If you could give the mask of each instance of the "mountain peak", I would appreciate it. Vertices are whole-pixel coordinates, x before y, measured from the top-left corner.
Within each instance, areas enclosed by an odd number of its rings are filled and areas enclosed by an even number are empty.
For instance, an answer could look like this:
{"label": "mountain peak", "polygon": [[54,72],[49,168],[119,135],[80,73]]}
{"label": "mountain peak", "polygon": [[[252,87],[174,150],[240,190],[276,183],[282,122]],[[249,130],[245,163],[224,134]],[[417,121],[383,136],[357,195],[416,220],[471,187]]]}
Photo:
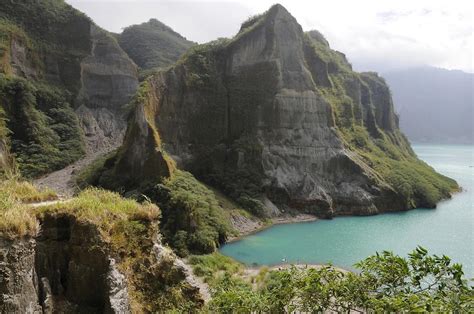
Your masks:
{"label": "mountain peak", "polygon": [[141,24],[128,26],[119,36],[119,44],[139,67],[143,69],[151,69],[157,67],[164,67],[173,63],[190,47],[194,44],[168,26],[153,17],[147,22]]}
{"label": "mountain peak", "polygon": [[275,11],[279,11],[284,12],[291,15],[287,9],[282,5],[278,3],[275,3],[277,4],[272,5],[268,11],[269,12]]}
{"label": "mountain peak", "polygon": [[299,25],[297,21],[285,7],[280,4],[274,4],[264,15],[266,16],[267,20],[267,21],[284,20],[293,22]]}
{"label": "mountain peak", "polygon": [[275,4],[270,7],[267,11],[261,14],[256,15],[249,17],[246,21],[242,23],[239,33],[261,23],[270,24],[268,23],[274,24],[276,20],[285,20],[290,21],[295,23],[299,26],[297,21],[291,14],[287,9],[280,4]]}

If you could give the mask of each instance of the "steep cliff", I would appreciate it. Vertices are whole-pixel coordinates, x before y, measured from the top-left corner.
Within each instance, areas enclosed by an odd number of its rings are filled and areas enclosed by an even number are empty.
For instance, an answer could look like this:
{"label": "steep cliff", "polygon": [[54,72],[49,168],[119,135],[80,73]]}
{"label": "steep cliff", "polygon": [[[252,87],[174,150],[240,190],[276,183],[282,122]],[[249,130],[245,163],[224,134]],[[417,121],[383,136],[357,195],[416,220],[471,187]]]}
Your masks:
{"label": "steep cliff", "polygon": [[144,70],[169,66],[176,62],[182,54],[186,52],[194,43],[188,40],[174,31],[169,27],[155,19],[150,19],[148,22],[137,25],[133,25],[124,29],[122,33],[118,35],[118,41],[121,47],[140,68]]}
{"label": "steep cliff", "polygon": [[377,73],[355,73],[342,53],[332,50],[322,35],[315,31],[305,33],[291,14],[280,5],[275,5],[266,12],[245,22],[236,37],[194,47],[170,69],[153,75],[143,85],[136,99],[134,112],[130,119],[124,145],[111,164],[116,177],[128,181],[119,183],[126,187],[139,184],[145,178],[151,180],[169,176],[173,168],[173,161],[199,178],[223,191],[255,214],[277,214],[281,211],[302,211],[328,217],[345,214],[373,214],[384,211],[403,210],[419,206],[434,207],[437,201],[448,196],[457,186],[455,182],[439,174],[416,157],[398,126],[398,118],[394,112],[389,88]]}
{"label": "steep cliff", "polygon": [[1,105],[5,112],[8,120],[7,126],[12,131],[11,136],[12,151],[16,156],[20,170],[26,176],[35,177],[61,168],[80,158],[87,151],[94,151],[100,148],[115,147],[120,143],[125,125],[121,113],[121,107],[125,105],[134,93],[138,84],[136,67],[111,35],[97,27],[90,19],[61,0],[34,1],[28,0],[19,2],[5,1],[0,7],[0,92],[3,100]]}
{"label": "steep cliff", "polygon": [[35,208],[21,202],[21,197],[15,195],[15,189],[10,189],[9,193],[0,192],[0,216],[2,220],[0,227],[0,313],[130,313],[157,312],[175,309],[186,312],[204,305],[199,290],[182,261],[177,258],[170,249],[162,245],[158,228],[159,208],[150,204],[140,204],[122,198],[114,193],[97,190],[87,190],[68,202]]}

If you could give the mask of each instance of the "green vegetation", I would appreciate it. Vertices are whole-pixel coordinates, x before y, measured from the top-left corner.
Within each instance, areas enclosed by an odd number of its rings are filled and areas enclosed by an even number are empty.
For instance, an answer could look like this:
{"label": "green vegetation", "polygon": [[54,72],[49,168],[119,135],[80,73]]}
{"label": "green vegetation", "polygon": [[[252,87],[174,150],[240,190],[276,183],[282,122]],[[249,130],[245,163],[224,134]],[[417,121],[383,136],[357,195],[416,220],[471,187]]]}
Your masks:
{"label": "green vegetation", "polygon": [[194,178],[191,174],[177,169],[170,178],[164,180],[164,182],[144,192],[150,199],[158,204],[162,210],[163,217],[161,227],[162,232],[169,243],[176,251],[178,255],[185,256],[191,253],[213,253],[219,245],[225,241],[232,231],[225,212],[218,202],[213,192]]}
{"label": "green vegetation", "polygon": [[169,27],[155,19],[139,25],[133,25],[126,28],[119,36],[119,43],[122,48],[139,67],[145,70],[149,70],[168,66],[176,62],[182,54],[194,44],[174,31]]}
{"label": "green vegetation", "polygon": [[34,84],[24,79],[13,77],[8,77],[0,74],[0,96],[2,100],[0,104],[6,116],[7,126],[11,131],[11,141],[12,149],[21,172],[25,177],[34,177],[62,168],[83,156],[84,150],[79,123],[71,107],[59,90],[42,84]]}
{"label": "green vegetation", "polygon": [[193,255],[189,257],[188,261],[192,266],[193,272],[196,276],[203,277],[205,282],[211,287],[214,287],[220,281],[222,276],[228,276],[241,275],[244,270],[244,265],[237,262],[231,258],[221,254],[217,252],[211,254],[205,255]]}
{"label": "green vegetation", "polygon": [[0,235],[4,237],[11,238],[27,236],[32,236],[36,234],[38,224],[33,210],[27,203],[51,200],[56,198],[55,192],[48,190],[39,191],[31,184],[25,181],[21,181],[15,178],[0,181]]}
{"label": "green vegetation", "polygon": [[7,127],[7,120],[6,115],[2,107],[0,105],[0,179],[8,178],[17,174],[17,170],[15,162],[14,164],[14,159],[10,152],[10,141],[9,137],[11,132]]}
{"label": "green vegetation", "polygon": [[228,313],[252,313],[257,312],[280,313],[305,312],[311,313],[328,311],[377,313],[384,312],[445,312],[466,313],[474,310],[474,287],[469,285],[464,277],[461,265],[452,263],[448,256],[430,256],[424,248],[416,248],[407,259],[386,251],[367,258],[356,265],[358,273],[342,271],[330,266],[304,268],[292,267],[288,269],[269,271],[265,269],[257,277],[257,282],[253,284],[239,276],[228,274],[223,276],[213,289],[213,298],[208,305],[211,312]]}
{"label": "green vegetation", "polygon": [[86,166],[78,173],[74,175],[74,180],[77,187],[81,190],[87,187],[96,185],[102,174],[101,170],[103,170],[105,165],[106,161],[114,156],[117,152],[116,150],[103,155],[98,157]]}
{"label": "green vegetation", "polygon": [[[91,22],[89,18],[62,0],[48,0],[42,1],[26,0],[24,1],[4,1],[0,15],[0,19],[4,22],[0,23],[0,38],[2,38],[0,45],[4,47],[4,53],[0,55],[3,73],[12,74],[8,71],[9,53],[11,41],[6,39],[14,39],[26,48],[25,66],[31,68],[25,74],[31,79],[47,81],[54,85],[66,88],[74,97],[80,89],[80,60],[88,54],[91,48],[90,35],[90,28]],[[59,67],[54,67],[54,60],[58,63]],[[49,65],[53,62],[53,66]],[[67,100],[72,101],[73,98]]]}
{"label": "green vegetation", "polygon": [[88,222],[96,225],[105,237],[110,234],[117,221],[142,221],[140,220],[150,221],[157,220],[160,214],[159,209],[154,205],[150,203],[140,204],[133,200],[123,198],[117,193],[95,188],[89,188],[84,190],[76,197],[68,201],[38,208],[37,211],[40,217],[45,214],[66,214],[74,216],[76,220],[81,221]]}
{"label": "green vegetation", "polygon": [[[0,73],[8,74],[8,75],[12,74],[12,68],[10,63],[11,59],[10,53],[12,41],[13,39],[19,42],[24,45],[28,54],[33,48],[33,42],[22,29],[10,21],[4,18],[0,17]],[[33,54],[29,54],[30,59],[29,61],[34,65],[38,66],[38,62],[37,57]]]}

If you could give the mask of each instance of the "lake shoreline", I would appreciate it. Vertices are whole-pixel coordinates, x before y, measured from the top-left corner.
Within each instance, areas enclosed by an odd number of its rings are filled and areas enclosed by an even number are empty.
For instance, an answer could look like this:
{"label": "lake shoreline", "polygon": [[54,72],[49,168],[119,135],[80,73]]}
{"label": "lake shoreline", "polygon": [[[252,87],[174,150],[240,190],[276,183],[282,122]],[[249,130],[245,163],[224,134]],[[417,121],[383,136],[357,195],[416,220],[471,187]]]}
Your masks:
{"label": "lake shoreline", "polygon": [[222,254],[229,256],[249,267],[266,265],[271,267],[289,261],[297,264],[303,261],[312,264],[331,264],[352,270],[351,266],[367,257],[384,250],[391,251],[401,256],[405,256],[418,246],[424,246],[431,254],[448,255],[454,262],[462,264],[466,276],[474,277],[474,251],[472,245],[474,241],[472,231],[474,227],[474,212],[471,207],[474,194],[474,183],[473,159],[474,147],[447,147],[440,146],[415,146],[414,150],[419,157],[443,175],[453,178],[462,188],[457,191],[451,191],[450,196],[437,203],[435,208],[420,208],[403,211],[389,211],[364,217],[345,215],[338,215],[332,220],[312,218],[317,221],[292,225],[290,224],[309,221],[301,217],[292,216],[287,212],[285,217],[277,217],[272,220],[263,221],[246,214],[246,219],[260,224],[248,232],[239,232],[239,237],[234,237],[219,249]]}
{"label": "lake shoreline", "polygon": [[241,240],[241,239],[250,235],[255,234],[276,225],[284,224],[288,224],[310,222],[316,221],[320,219],[316,216],[308,214],[302,214],[291,215],[287,215],[279,216],[272,218],[267,221],[252,221],[252,226],[248,227],[248,223],[244,222],[240,222],[240,226],[236,224],[238,223],[234,223],[234,227],[238,230],[239,234],[228,239],[224,244],[227,244]]}
{"label": "lake shoreline", "polygon": [[294,263],[296,264],[288,263],[279,264],[268,266],[264,265],[258,266],[250,266],[246,265],[244,273],[246,277],[249,277],[258,275],[262,269],[266,269],[269,271],[277,271],[286,270],[294,267],[300,270],[311,269],[320,269],[326,267],[330,267],[344,273],[355,272],[338,266],[336,266],[329,264],[305,263]]}

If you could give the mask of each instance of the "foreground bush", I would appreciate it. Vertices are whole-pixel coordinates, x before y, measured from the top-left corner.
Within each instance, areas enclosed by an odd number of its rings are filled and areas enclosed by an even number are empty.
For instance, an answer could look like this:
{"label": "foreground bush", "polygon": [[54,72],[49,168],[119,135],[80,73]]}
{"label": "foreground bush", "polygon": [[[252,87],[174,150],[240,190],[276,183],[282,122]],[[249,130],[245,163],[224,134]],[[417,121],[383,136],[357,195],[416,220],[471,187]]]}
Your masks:
{"label": "foreground bush", "polygon": [[226,313],[235,312],[243,313],[258,312],[279,313],[299,311],[307,313],[322,312],[329,310],[339,312],[367,312],[371,313],[388,312],[446,312],[469,313],[474,311],[474,287],[470,286],[465,278],[461,265],[455,264],[446,256],[429,255],[425,249],[420,247],[410,253],[407,259],[389,252],[378,253],[356,264],[360,272],[356,273],[342,271],[330,266],[319,268],[300,268],[294,267],[284,270],[267,272],[259,284],[253,286],[239,277],[224,275],[214,289],[214,296],[209,305],[211,311]]}

